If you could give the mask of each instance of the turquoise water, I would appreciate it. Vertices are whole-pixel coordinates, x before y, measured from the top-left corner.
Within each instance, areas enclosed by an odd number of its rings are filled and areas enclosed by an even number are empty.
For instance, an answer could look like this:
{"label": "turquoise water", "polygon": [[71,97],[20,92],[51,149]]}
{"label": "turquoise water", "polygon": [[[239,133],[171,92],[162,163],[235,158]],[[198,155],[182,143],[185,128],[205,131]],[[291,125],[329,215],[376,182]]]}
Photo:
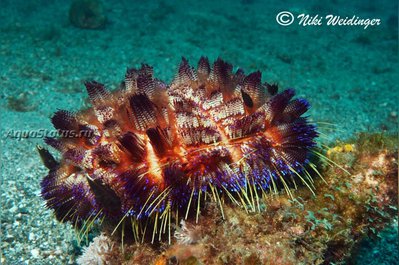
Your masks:
{"label": "turquoise water", "polygon": [[[127,67],[148,63],[154,67],[155,75],[168,82],[172,80],[182,56],[195,63],[203,54],[213,60],[219,56],[248,72],[260,70],[264,81],[295,88],[299,96],[308,98],[312,105],[310,113],[314,120],[334,124],[338,129],[325,131],[329,142],[350,138],[359,132],[398,132],[398,5],[396,1],[356,1],[349,3],[339,0],[322,3],[318,1],[263,1],[259,0],[211,1],[130,1],[106,1],[94,11],[82,13],[83,7],[78,6],[70,19],[71,1],[47,1],[0,0],[0,87],[2,146],[2,263],[7,264],[41,264],[38,257],[49,256],[48,264],[73,264],[75,250],[71,242],[74,236],[69,226],[58,224],[49,211],[45,211],[40,195],[39,181],[46,173],[35,151],[35,145],[43,141],[40,137],[18,140],[7,137],[9,131],[51,129],[49,117],[58,109],[77,110],[87,105],[87,96],[82,81],[95,79],[113,89],[119,86]],[[353,259],[355,264],[393,264],[398,258],[397,227],[385,230],[381,240],[364,240]],[[369,19],[365,25],[328,25],[328,14],[345,18],[349,18]],[[294,18],[293,24],[282,26],[275,19],[281,11],[291,12]],[[280,17],[282,24],[289,23],[290,15]],[[308,20],[300,22],[299,14],[309,15]]]}

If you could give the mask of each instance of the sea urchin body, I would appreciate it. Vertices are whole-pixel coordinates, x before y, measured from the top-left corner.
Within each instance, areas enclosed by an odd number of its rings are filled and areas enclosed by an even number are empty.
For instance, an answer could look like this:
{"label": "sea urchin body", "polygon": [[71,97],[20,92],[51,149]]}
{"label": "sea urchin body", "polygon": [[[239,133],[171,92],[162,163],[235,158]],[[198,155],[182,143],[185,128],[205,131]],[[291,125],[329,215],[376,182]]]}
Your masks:
{"label": "sea urchin body", "polygon": [[153,230],[163,234],[172,220],[199,214],[202,203],[208,199],[216,201],[222,209],[221,201],[229,200],[251,210],[259,210],[259,196],[268,190],[276,191],[281,187],[286,187],[297,180],[307,184],[301,174],[308,163],[311,148],[315,147],[316,129],[303,115],[310,107],[306,99],[293,99],[295,90],[289,89],[277,94],[277,85],[261,84],[261,75],[259,71],[247,75],[240,69],[233,73],[233,66],[218,58],[211,67],[207,58],[201,57],[196,69],[190,66],[184,57],[172,84],[168,85],[153,77],[153,69],[145,64],[139,69],[128,69],[123,88],[111,93],[101,84],[94,81],[85,83],[93,107],[77,113],[61,110],[57,111],[51,119],[55,129],[88,133],[74,137],[47,138],[45,142],[61,153],[61,161],[56,161],[46,149],[39,148],[40,153],[50,173],[42,180],[42,195],[48,207],[54,209],[57,219],[78,224],[97,219],[118,223],[122,220],[129,220],[135,224],[151,219]]}

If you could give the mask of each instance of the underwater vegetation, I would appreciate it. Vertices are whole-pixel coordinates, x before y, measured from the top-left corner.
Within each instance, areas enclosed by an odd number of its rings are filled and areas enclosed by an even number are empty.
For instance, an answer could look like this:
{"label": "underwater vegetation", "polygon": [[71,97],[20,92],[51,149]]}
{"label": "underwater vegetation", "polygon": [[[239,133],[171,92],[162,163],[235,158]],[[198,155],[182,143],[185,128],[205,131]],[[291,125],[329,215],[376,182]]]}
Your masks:
{"label": "underwater vegetation", "polygon": [[315,165],[309,160],[311,154],[323,156],[315,150],[316,127],[303,115],[309,108],[309,103],[303,98],[294,99],[294,89],[288,89],[279,93],[277,86],[261,82],[261,73],[257,71],[247,75],[240,68],[233,74],[233,66],[219,58],[211,65],[206,57],[202,57],[194,69],[184,57],[170,86],[153,77],[153,67],[143,64],[140,69],[128,69],[122,89],[109,92],[103,85],[93,80],[85,83],[93,107],[76,113],[64,110],[57,111],[50,120],[58,131],[79,133],[75,135],[64,135],[58,138],[46,138],[45,142],[62,154],[58,162],[45,148],[37,147],[49,174],[41,182],[42,194],[48,208],[53,209],[58,221],[72,223],[84,237],[94,225],[101,223],[105,227],[112,227],[112,234],[119,234],[123,240],[131,238],[138,242],[172,241],[174,224],[179,224],[182,219],[199,221],[205,204],[214,201],[223,220],[225,214],[223,206],[227,201],[240,207],[249,213],[260,212],[264,206],[262,202],[268,193],[278,193],[284,189],[292,200],[291,187],[305,186],[313,193],[313,181],[309,171],[318,172]]}
{"label": "underwater vegetation", "polygon": [[[156,247],[147,243],[122,245],[119,238],[111,237],[109,233],[105,233],[96,238],[78,259],[78,264],[122,264],[126,265],[141,264],[247,264],[354,264],[350,256],[364,237],[377,237],[380,230],[390,224],[397,214],[398,170],[398,141],[396,136],[362,133],[356,138],[330,147],[329,157],[341,166],[321,166],[320,171],[327,183],[323,182],[321,178],[314,179],[315,194],[303,187],[292,191],[294,198],[290,198],[286,193],[277,194],[269,193],[262,212],[248,213],[242,208],[229,204],[224,205],[224,219],[219,215],[218,206],[215,202],[209,202],[197,224],[194,220],[182,221],[175,231],[172,245],[162,244]],[[392,257],[386,256],[386,264],[395,264],[397,256],[393,252]]]}

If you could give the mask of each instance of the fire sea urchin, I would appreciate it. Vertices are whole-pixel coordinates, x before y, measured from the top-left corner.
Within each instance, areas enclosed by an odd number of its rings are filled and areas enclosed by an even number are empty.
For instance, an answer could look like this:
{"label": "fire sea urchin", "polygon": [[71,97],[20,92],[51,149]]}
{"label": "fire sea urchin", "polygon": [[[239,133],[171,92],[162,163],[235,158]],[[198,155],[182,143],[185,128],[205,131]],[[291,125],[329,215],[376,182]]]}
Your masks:
{"label": "fire sea urchin", "polygon": [[260,211],[260,199],[267,191],[276,192],[284,187],[290,196],[290,187],[301,183],[311,188],[307,167],[316,168],[308,161],[318,134],[315,127],[303,115],[309,108],[309,103],[304,99],[293,99],[295,90],[289,89],[277,94],[277,86],[261,82],[261,75],[259,71],[247,75],[239,68],[234,74],[232,65],[218,58],[210,67],[207,57],[201,57],[195,70],[183,57],[174,81],[169,85],[153,77],[153,68],[143,64],[140,69],[128,69],[123,88],[113,92],[107,91],[103,84],[93,81],[85,83],[93,107],[77,113],[61,110],[57,111],[51,120],[57,130],[90,132],[76,137],[45,138],[45,142],[61,153],[61,160],[57,162],[47,150],[39,146],[39,152],[50,173],[41,182],[42,196],[60,221],[69,221],[78,226],[87,228],[97,220],[103,222],[114,224],[116,228],[128,222],[135,237],[144,236],[148,230],[152,231],[152,241],[155,235],[170,234],[170,224],[182,218],[198,218],[202,206],[208,200],[215,201],[223,214],[223,201],[229,201],[242,207],[247,211]]}

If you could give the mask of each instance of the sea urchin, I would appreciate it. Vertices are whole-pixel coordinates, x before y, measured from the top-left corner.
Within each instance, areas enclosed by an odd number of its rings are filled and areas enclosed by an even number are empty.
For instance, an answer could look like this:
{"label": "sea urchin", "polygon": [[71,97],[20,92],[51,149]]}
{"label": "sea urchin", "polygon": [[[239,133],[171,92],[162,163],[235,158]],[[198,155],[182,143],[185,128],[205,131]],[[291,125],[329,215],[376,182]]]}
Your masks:
{"label": "sea urchin", "polygon": [[293,99],[295,90],[289,89],[277,94],[277,85],[262,84],[260,71],[247,75],[239,68],[234,74],[232,65],[218,58],[210,67],[207,57],[201,57],[196,69],[190,66],[187,60],[183,58],[175,78],[170,86],[154,78],[152,67],[143,64],[140,69],[128,69],[123,87],[111,93],[100,83],[93,81],[85,83],[93,107],[77,113],[61,110],[57,111],[51,120],[55,128],[62,131],[87,132],[76,137],[45,138],[45,142],[61,153],[61,160],[57,162],[45,148],[38,147],[40,154],[50,173],[41,181],[42,195],[48,207],[53,209],[57,219],[88,227],[97,219],[120,225],[130,221],[134,236],[144,235],[148,225],[152,226],[152,237],[170,232],[171,219],[177,222],[183,217],[193,216],[197,219],[205,200],[215,200],[223,213],[222,202],[228,200],[250,211],[260,210],[259,198],[269,190],[275,192],[284,187],[290,195],[289,186],[296,185],[295,180],[308,186],[309,176],[305,168],[309,163],[308,159],[318,134],[315,127],[302,115],[310,108],[306,99]]}

